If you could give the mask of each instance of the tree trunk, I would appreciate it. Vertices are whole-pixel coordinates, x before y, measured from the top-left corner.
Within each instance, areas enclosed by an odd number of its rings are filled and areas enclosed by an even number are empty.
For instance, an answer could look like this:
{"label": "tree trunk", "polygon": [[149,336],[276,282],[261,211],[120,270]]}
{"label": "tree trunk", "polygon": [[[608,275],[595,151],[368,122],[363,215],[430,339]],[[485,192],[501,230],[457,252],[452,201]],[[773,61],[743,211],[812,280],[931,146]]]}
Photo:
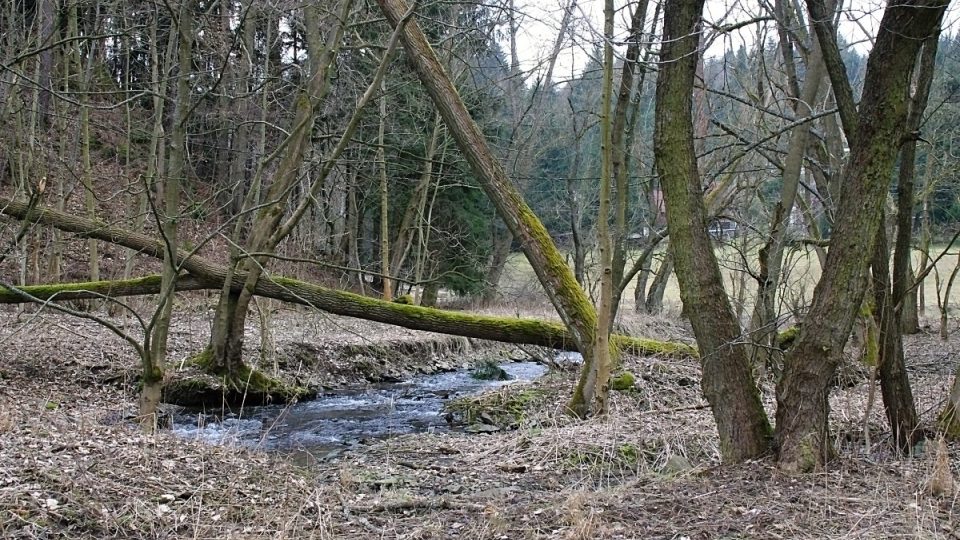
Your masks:
{"label": "tree trunk", "polygon": [[[628,210],[631,200],[630,179],[631,151],[640,114],[637,113],[646,70],[640,68],[639,81],[635,81],[635,73],[638,69],[641,49],[644,42],[643,36],[648,0],[640,0],[633,9],[629,32],[629,41],[625,55],[615,104],[610,121],[609,155],[610,165],[610,177],[615,193],[612,219],[613,229],[610,233],[612,240],[610,263],[612,292],[608,307],[611,321],[615,319],[620,306],[623,291],[631,280],[623,279],[626,268],[628,228]],[[604,102],[602,115],[610,115],[611,103]],[[613,37],[609,37],[604,40],[606,46]]]}
{"label": "tree trunk", "polygon": [[379,231],[380,243],[380,253],[382,284],[382,298],[386,301],[393,301],[393,281],[390,277],[391,268],[390,261],[389,191],[385,151],[385,127],[387,114],[386,99],[386,89],[385,84],[381,83],[381,94],[379,107],[378,144],[376,155],[379,177],[380,227]]}
{"label": "tree trunk", "polygon": [[960,364],[958,364],[947,402],[944,408],[938,416],[938,428],[946,439],[954,441],[960,440]]}
{"label": "tree trunk", "polygon": [[[73,70],[79,77],[78,94],[80,102],[80,132],[81,184],[83,191],[83,198],[85,211],[90,219],[96,219],[96,198],[92,178],[92,168],[90,152],[90,134],[89,109],[85,103],[86,92],[91,82],[92,76],[92,59],[88,59],[87,66],[83,65],[80,42],[74,43],[72,56],[74,65]],[[89,238],[87,248],[89,277],[93,282],[100,279],[99,251],[97,241]],[[78,23],[80,4],[73,4],[68,7],[68,31],[71,36],[75,37],[79,36]]]}
{"label": "tree trunk", "polygon": [[482,300],[482,305],[488,307],[494,304],[499,298],[499,283],[508,260],[513,240],[513,236],[503,223],[496,219],[492,225],[492,247],[486,272]]}
{"label": "tree trunk", "polygon": [[616,353],[610,349],[610,334],[616,309],[614,305],[614,280],[620,281],[613,269],[614,245],[613,233],[610,229],[611,213],[611,187],[614,171],[614,154],[612,129],[614,124],[611,113],[613,78],[613,50],[614,4],[613,0],[605,0],[604,13],[603,76],[600,119],[601,141],[601,171],[597,231],[597,238],[600,254],[601,275],[600,280],[601,288],[598,312],[598,323],[594,344],[595,357],[593,373],[588,383],[595,387],[595,410],[601,414],[606,414],[609,408],[608,395],[609,383],[612,367],[612,359]]}
{"label": "tree trunk", "polygon": [[902,339],[894,297],[891,291],[889,260],[886,226],[881,220],[872,262],[872,271],[875,302],[874,316],[879,330],[877,366],[885,412],[894,437],[896,447],[905,452],[909,452],[922,435],[918,428],[919,421],[907,373],[905,368]]}
{"label": "tree trunk", "polygon": [[[938,25],[946,6],[942,0],[917,0],[890,4],[886,9],[875,45],[870,54],[858,120],[840,109],[851,148],[850,162],[844,173],[839,204],[826,265],[814,293],[812,304],[797,340],[785,357],[785,368],[777,390],[777,434],[780,466],[787,471],[808,471],[822,466],[834,453],[828,431],[829,387],[864,295],[867,268],[874,248],[890,174],[900,144],[907,115],[907,99],[912,72],[922,42]],[[818,0],[810,0],[811,14],[825,58],[829,60],[828,50],[837,48],[833,35],[825,36],[819,29],[824,20],[813,12]],[[827,61],[836,96],[840,79]]]}
{"label": "tree trunk", "polygon": [[[586,384],[595,358],[593,348],[597,324],[597,314],[583,290],[578,284],[539,218],[534,214],[510,180],[494,155],[480,129],[474,122],[458,93],[416,21],[410,21],[403,30],[401,38],[408,53],[408,60],[429,94],[461,151],[466,158],[479,182],[513,235],[519,241],[532,267],[564,324],[570,331],[584,359],[580,380],[568,407],[573,414],[583,417],[591,414],[595,389]],[[398,25],[409,8],[404,0],[378,0],[378,4],[392,26]]]}
{"label": "tree trunk", "polygon": [[[787,154],[784,160],[780,198],[774,208],[769,235],[765,244],[759,251],[760,266],[758,291],[750,324],[751,341],[755,344],[752,348],[752,360],[754,365],[768,365],[771,359],[770,352],[775,351],[779,314],[776,308],[776,295],[780,284],[787,230],[790,223],[790,218],[797,199],[809,135],[812,127],[809,123],[795,127],[792,131]],[[806,76],[795,106],[797,120],[808,118],[814,113],[812,107],[817,101],[818,94],[825,72],[819,48],[814,40],[807,58]]]}
{"label": "tree trunk", "polygon": [[939,33],[939,28],[925,40],[920,58],[915,91],[910,101],[906,125],[907,139],[901,149],[900,169],[898,180],[898,201],[897,224],[892,278],[890,274],[886,232],[882,219],[873,264],[874,285],[877,289],[880,337],[879,375],[884,406],[896,446],[902,451],[909,452],[922,435],[919,429],[919,420],[905,366],[902,338],[904,303],[910,300],[907,290],[911,282],[910,262],[913,219],[916,139],[912,134],[919,129],[933,77]]}
{"label": "tree trunk", "polygon": [[[561,325],[541,320],[477,315],[383,301],[288,278],[278,276],[261,280],[254,291],[256,295],[305,306],[335,314],[394,325],[406,328],[501,342],[534,345],[563,350],[577,350],[570,333]],[[17,289],[41,302],[157,294],[161,292],[162,276],[154,275],[122,281],[106,281],[25,286]],[[682,359],[697,358],[697,350],[685,344],[659,341],[622,335],[611,335],[611,341],[621,352],[632,355]],[[195,274],[178,279],[175,287],[179,291],[215,290],[222,288],[227,268],[195,256],[180,262]],[[114,230],[107,236],[100,236],[103,240],[119,242],[127,247],[139,245],[150,256],[161,256],[163,247],[154,239],[136,233]],[[0,287],[0,304],[18,304],[30,301],[21,294]],[[231,284],[231,290],[242,287],[242,276],[238,276]],[[68,215],[61,224],[73,223],[77,218]],[[49,224],[51,216],[47,213],[44,218]]]}
{"label": "tree trunk", "polygon": [[[911,287],[913,280],[911,268],[913,229],[915,201],[916,150],[923,114],[926,109],[930,90],[933,80],[940,33],[939,25],[935,32],[925,39],[919,62],[915,88],[911,97],[906,129],[907,138],[901,149],[900,167],[898,176],[897,215],[897,223],[892,280],[892,299],[897,326],[905,333],[915,333],[919,328],[917,309],[916,287]],[[902,343],[900,347],[902,357]]]}
{"label": "tree trunk", "polygon": [[390,267],[395,275],[399,275],[408,255],[416,229],[415,225],[420,219],[426,205],[426,201],[433,178],[434,160],[441,133],[441,120],[437,114],[434,119],[430,137],[426,146],[423,162],[423,170],[410,198],[401,220],[393,246]]}
{"label": "tree trunk", "polygon": [[704,1],[669,0],[664,9],[664,30],[656,95],[654,151],[666,203],[670,244],[685,310],[689,316],[701,351],[702,389],[711,407],[719,433],[721,455],[724,461],[735,462],[760,456],[770,451],[771,429],[752,376],[740,330],[725,291],[719,267],[707,229],[706,211],[693,141],[692,95],[699,54],[700,22]]}
{"label": "tree trunk", "polygon": [[660,314],[663,310],[663,301],[667,285],[674,269],[672,253],[668,245],[668,249],[663,258],[648,292],[644,304],[644,311],[649,314]]}
{"label": "tree trunk", "polygon": [[181,5],[175,32],[170,38],[177,42],[178,60],[177,92],[174,108],[167,171],[159,185],[158,200],[162,201],[162,210],[156,215],[164,244],[161,289],[151,331],[149,346],[145,347],[140,417],[145,429],[153,429],[156,425],[156,408],[161,391],[167,355],[169,327],[173,309],[175,289],[179,271],[178,260],[178,222],[180,218],[180,201],[181,183],[186,167],[186,141],[187,121],[191,113],[191,78],[193,67],[193,24],[195,3],[189,0]]}
{"label": "tree trunk", "polygon": [[[256,285],[269,261],[268,254],[273,252],[305,210],[303,200],[294,212],[295,216],[282,223],[291,192],[310,142],[316,110],[328,91],[332,65],[341,41],[352,0],[342,0],[337,19],[324,45],[320,37],[319,7],[311,5],[304,7],[304,14],[310,60],[309,81],[295,101],[293,125],[288,136],[273,155],[281,155],[279,163],[263,201],[256,201],[249,192],[243,206],[245,211],[260,204],[246,240],[239,238],[244,217],[238,219],[233,245],[243,246],[244,254],[235,248],[231,256],[236,273],[245,275],[247,282],[239,291],[224,289],[214,317],[207,367],[213,372],[233,378],[242,372],[243,360],[242,354],[246,318]],[[266,159],[258,168],[253,184],[259,185],[266,164]],[[328,166],[315,182],[315,186],[319,186],[331,166],[328,161]]]}

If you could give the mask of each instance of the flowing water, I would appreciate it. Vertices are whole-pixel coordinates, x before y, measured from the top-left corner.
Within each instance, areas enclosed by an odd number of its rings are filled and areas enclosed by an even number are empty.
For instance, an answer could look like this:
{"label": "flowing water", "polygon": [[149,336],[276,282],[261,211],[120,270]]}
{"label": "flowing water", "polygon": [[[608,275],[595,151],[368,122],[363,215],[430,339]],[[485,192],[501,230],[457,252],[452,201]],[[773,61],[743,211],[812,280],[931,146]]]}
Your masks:
{"label": "flowing water", "polygon": [[414,432],[426,432],[450,429],[442,411],[446,400],[521,381],[530,381],[541,377],[547,370],[543,365],[532,362],[510,362],[500,365],[511,378],[506,381],[487,381],[475,379],[467,370],[420,376],[398,383],[377,384],[366,388],[330,392],[319,395],[315,399],[290,405],[271,405],[247,407],[240,412],[220,411],[193,411],[177,415],[174,421],[174,431],[181,436],[200,439],[217,444],[233,444],[279,451],[307,450],[312,453],[335,452],[341,448],[367,440]]}

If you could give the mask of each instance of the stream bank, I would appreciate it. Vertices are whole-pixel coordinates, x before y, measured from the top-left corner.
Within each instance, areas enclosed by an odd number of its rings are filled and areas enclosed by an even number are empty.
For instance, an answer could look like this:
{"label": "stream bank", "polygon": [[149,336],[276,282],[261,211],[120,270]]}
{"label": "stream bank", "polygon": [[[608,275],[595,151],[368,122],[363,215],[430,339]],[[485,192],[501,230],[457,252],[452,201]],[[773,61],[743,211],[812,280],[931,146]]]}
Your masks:
{"label": "stream bank", "polygon": [[505,380],[484,380],[476,378],[475,370],[461,369],[456,371],[414,376],[405,381],[370,384],[362,388],[347,388],[323,392],[313,399],[289,405],[266,405],[245,407],[236,411],[222,408],[216,411],[196,409],[177,414],[174,418],[174,432],[184,438],[193,438],[216,444],[237,445],[286,453],[302,450],[319,457],[336,456],[344,449],[363,443],[408,433],[435,432],[465,427],[472,431],[499,431],[501,427],[483,419],[459,426],[452,424],[453,414],[444,412],[445,405],[454,399],[473,395],[508,385],[536,380],[547,372],[546,366],[533,362],[507,362],[499,364],[509,378]]}
{"label": "stream bank", "polygon": [[371,339],[367,341],[318,341],[292,340],[276,344],[268,349],[271,354],[257,354],[254,350],[245,356],[254,360],[251,366],[276,383],[277,391],[263,391],[240,388],[204,371],[197,363],[189,359],[181,362],[168,371],[169,380],[165,383],[163,400],[166,404],[211,410],[224,407],[239,408],[244,406],[278,404],[314,398],[332,390],[361,387],[368,384],[397,383],[420,375],[464,369],[483,361],[500,361],[516,355],[509,347],[499,343],[454,336],[428,334],[398,339]]}

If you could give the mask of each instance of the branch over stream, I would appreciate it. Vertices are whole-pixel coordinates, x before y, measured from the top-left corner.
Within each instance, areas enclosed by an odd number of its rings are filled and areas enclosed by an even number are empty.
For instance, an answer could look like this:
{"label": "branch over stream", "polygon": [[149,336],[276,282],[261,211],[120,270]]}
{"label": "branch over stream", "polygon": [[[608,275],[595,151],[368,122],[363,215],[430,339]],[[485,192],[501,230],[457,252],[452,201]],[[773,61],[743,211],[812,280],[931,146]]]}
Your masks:
{"label": "branch over stream", "polygon": [[[574,339],[561,324],[534,319],[488,316],[388,302],[285,277],[264,275],[257,283],[254,291],[256,295],[308,306],[330,313],[420,330],[511,343],[535,345],[564,350],[576,350]],[[120,245],[157,258],[163,257],[163,243],[157,238],[43,207],[31,208],[28,203],[0,197],[0,214]],[[40,300],[62,300],[96,297],[100,295],[121,296],[156,294],[160,292],[160,276],[148,276],[129,280],[107,281],[26,286],[19,289]],[[190,274],[178,280],[177,290],[221,289],[228,272],[227,267],[178,249],[178,265]],[[621,335],[611,336],[621,351],[630,354],[667,356],[677,358],[697,358],[697,350],[690,345]],[[0,303],[23,303],[29,301],[24,295],[0,287]],[[233,287],[239,290],[245,279],[245,274],[234,274]]]}

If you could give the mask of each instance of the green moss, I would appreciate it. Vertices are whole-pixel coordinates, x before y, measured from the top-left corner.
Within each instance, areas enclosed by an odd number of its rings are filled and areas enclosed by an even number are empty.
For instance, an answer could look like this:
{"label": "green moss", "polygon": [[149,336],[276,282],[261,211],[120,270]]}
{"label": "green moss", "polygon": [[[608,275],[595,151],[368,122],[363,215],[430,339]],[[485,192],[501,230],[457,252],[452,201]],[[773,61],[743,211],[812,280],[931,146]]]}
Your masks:
{"label": "green moss", "polygon": [[189,376],[182,377],[167,387],[168,394],[175,394],[179,403],[188,404],[198,400],[202,402],[208,401],[210,395],[218,395],[221,400],[225,399],[229,402],[248,400],[254,402],[267,402],[274,401],[285,402],[314,395],[310,389],[286,383],[246,364],[241,364],[234,374],[225,373],[223,369],[214,362],[212,350],[208,347],[185,361],[185,365],[193,366],[205,375],[199,376]]}
{"label": "green moss", "polygon": [[627,391],[634,388],[636,381],[635,377],[631,372],[625,371],[611,379],[610,384],[610,389],[618,391]]}
{"label": "green moss", "polygon": [[621,445],[616,449],[621,459],[628,463],[633,464],[637,463],[640,459],[640,452],[636,446],[630,443],[621,444]]}
{"label": "green moss", "polygon": [[444,409],[460,422],[464,424],[472,424],[484,418],[492,420],[494,424],[506,428],[514,427],[523,422],[532,409],[544,402],[546,394],[543,390],[530,388],[520,389],[505,388],[498,392],[472,397],[459,398],[452,400],[445,405]]}
{"label": "green moss", "polygon": [[[145,277],[123,280],[46,284],[18,287],[19,290],[31,296],[44,300],[66,293],[75,292],[95,292],[107,295],[113,290],[121,288],[134,288],[141,287],[148,288],[160,285],[161,279],[160,275],[150,275]],[[0,302],[20,302],[23,297],[19,294],[0,286]]]}
{"label": "green moss", "polygon": [[943,435],[945,439],[952,441],[960,440],[960,416],[954,406],[949,402],[938,416],[937,426],[940,431]]}
{"label": "green moss", "polygon": [[394,299],[394,303],[406,305],[412,305],[415,303],[412,295],[408,294],[404,294],[399,296]]}
{"label": "green moss", "polygon": [[777,344],[778,348],[785,351],[791,347],[799,336],[800,332],[800,328],[799,325],[795,325],[779,333],[777,337]]}

